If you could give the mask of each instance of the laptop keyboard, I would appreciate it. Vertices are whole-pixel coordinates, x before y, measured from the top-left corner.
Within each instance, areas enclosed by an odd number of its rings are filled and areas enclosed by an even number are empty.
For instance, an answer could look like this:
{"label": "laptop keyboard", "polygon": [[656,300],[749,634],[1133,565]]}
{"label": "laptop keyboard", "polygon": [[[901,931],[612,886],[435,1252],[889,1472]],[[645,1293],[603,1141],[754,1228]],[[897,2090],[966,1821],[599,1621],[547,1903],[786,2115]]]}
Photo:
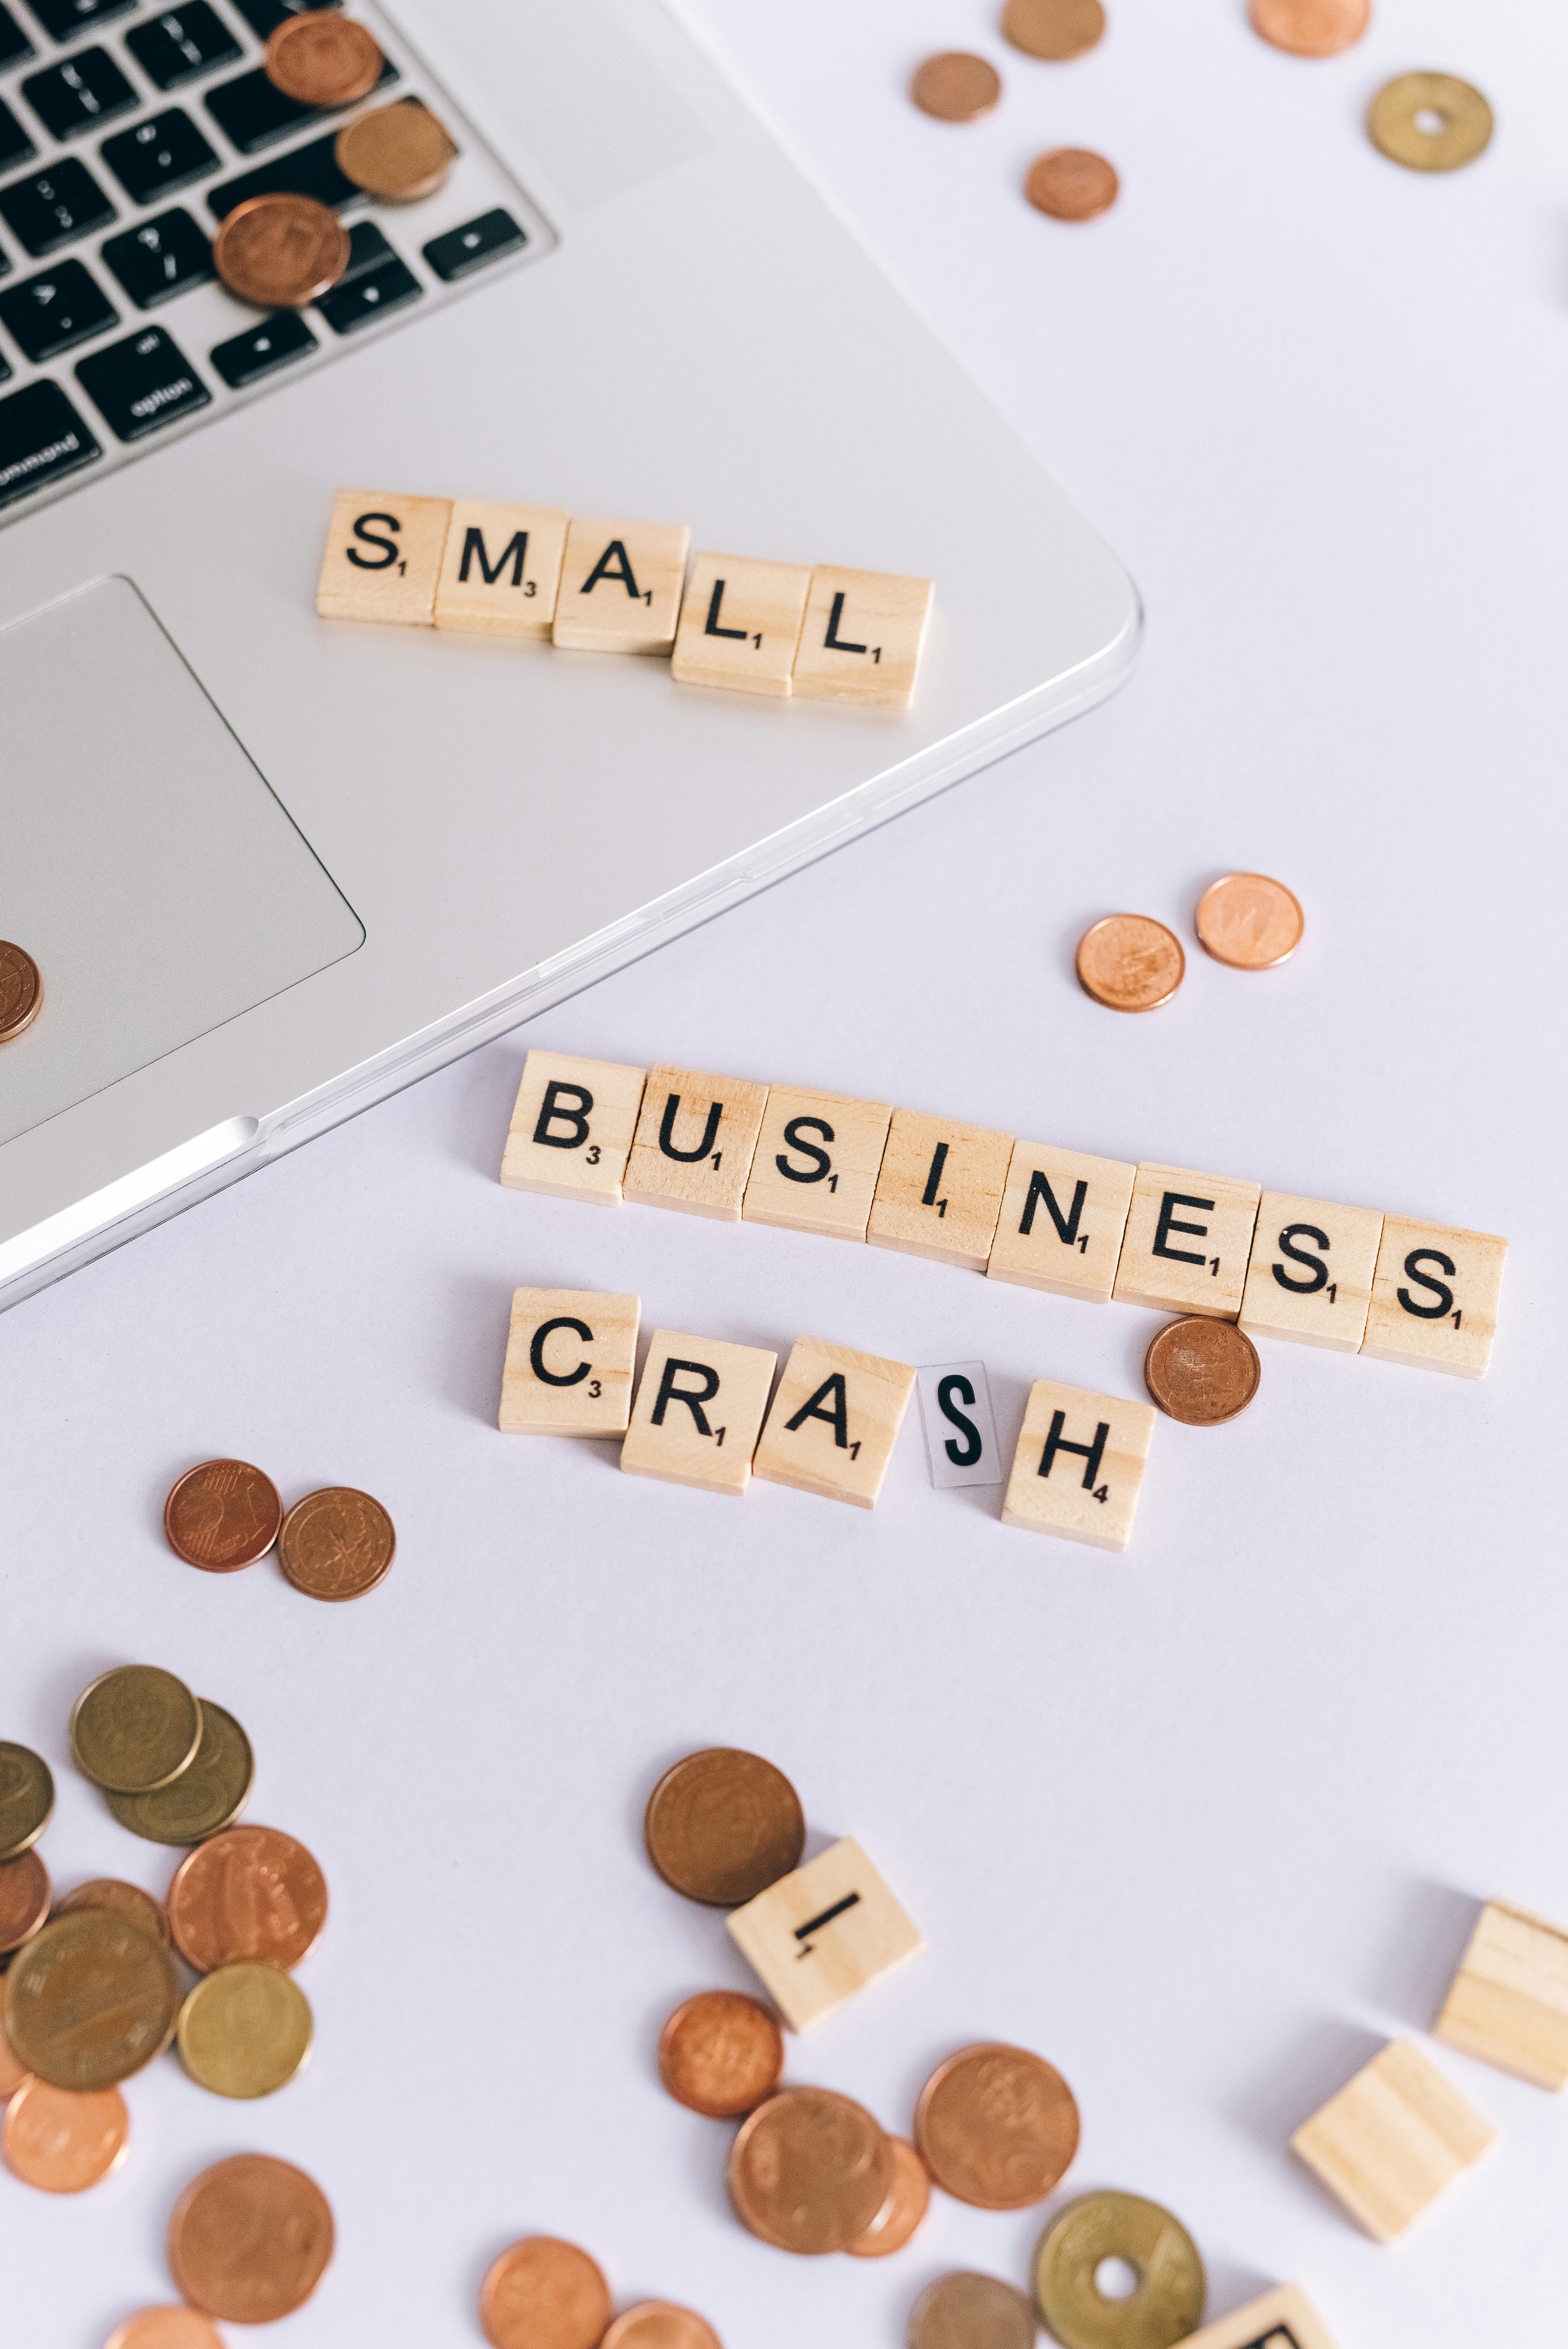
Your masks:
{"label": "laptop keyboard", "polygon": [[[356,107],[325,110],[299,104],[270,83],[260,60],[268,36],[306,0],[204,0],[157,8],[148,0],[0,0],[0,524],[340,356],[554,244],[553,233],[462,114],[372,4],[355,6],[387,58],[377,90]],[[308,194],[345,214],[352,251],[344,276],[308,309],[265,314],[240,301],[216,279],[211,243],[219,222],[246,198],[275,191]],[[338,169],[334,150],[342,124],[395,97],[423,98],[446,124],[459,154],[439,192],[413,203],[378,204]]]}

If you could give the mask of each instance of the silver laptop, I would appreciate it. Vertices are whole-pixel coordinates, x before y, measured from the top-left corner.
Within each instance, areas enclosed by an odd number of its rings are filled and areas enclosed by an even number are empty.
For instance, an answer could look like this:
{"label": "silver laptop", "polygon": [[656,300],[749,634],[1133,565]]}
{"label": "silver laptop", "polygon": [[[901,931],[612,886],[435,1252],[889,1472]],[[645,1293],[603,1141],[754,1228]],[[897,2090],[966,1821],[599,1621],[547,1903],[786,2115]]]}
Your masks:
{"label": "silver laptop", "polygon": [[[0,931],[39,967],[40,1014],[0,1050],[0,1303],[28,1291],[1088,707],[1115,688],[1135,655],[1140,613],[1129,578],[772,133],[690,23],[656,0],[352,0],[388,61],[373,104],[418,100],[439,113],[459,152],[440,191],[401,206],[367,201],[336,165],[338,116],[294,105],[262,71],[265,38],[301,0],[0,0]],[[317,617],[313,596],[334,492],[342,488],[494,500],[689,526],[697,549],[929,578],[935,606],[912,709],[901,713],[676,686],[666,661]],[[347,272],[317,305],[271,316],[244,306],[213,278],[210,239],[234,203],[281,188],[336,206],[351,233]]]}

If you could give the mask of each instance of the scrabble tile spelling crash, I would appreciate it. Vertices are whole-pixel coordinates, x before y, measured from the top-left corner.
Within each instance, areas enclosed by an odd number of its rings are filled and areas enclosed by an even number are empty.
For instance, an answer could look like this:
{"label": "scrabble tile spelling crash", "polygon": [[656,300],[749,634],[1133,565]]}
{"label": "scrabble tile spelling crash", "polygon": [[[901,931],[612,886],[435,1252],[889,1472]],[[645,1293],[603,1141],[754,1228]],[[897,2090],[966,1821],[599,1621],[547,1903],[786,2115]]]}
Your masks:
{"label": "scrabble tile spelling crash", "polygon": [[1032,1386],[1004,1501],[1003,1524],[1118,1551],[1127,1549],[1156,1414],[1150,1405],[1076,1389],[1055,1381],[1038,1381]]}
{"label": "scrabble tile spelling crash", "polygon": [[503,1433],[610,1436],[625,1433],[629,1422],[640,1311],[638,1297],[560,1289],[520,1288],[514,1293],[503,1375],[499,1423]]}
{"label": "scrabble tile spelling crash", "polygon": [[845,1837],[728,1916],[727,1929],[777,2003],[791,2031],[808,2031],[862,1990],[924,1949],[924,1939],[854,1839]]}
{"label": "scrabble tile spelling crash", "polygon": [[752,1462],[757,1477],[866,1508],[874,1507],[917,1377],[913,1367],[804,1337],[793,1347]]}
{"label": "scrabble tile spelling crash", "polygon": [[390,493],[344,492],[335,498],[317,592],[317,610],[324,617],[433,626],[434,609],[451,510],[447,501]]}
{"label": "scrabble tile spelling crash", "polygon": [[777,1357],[772,1351],[660,1330],[652,1339],[621,1457],[621,1467],[627,1472],[738,1496],[744,1494],[750,1478],[752,1456],[767,1408]]}
{"label": "scrabble tile spelling crash", "polygon": [[623,1204],[623,1178],[643,1098],[645,1071],[534,1050],[527,1056],[504,1152],[500,1179],[506,1187],[608,1205]]}
{"label": "scrabble tile spelling crash", "polygon": [[1492,2145],[1497,2134],[1411,2040],[1390,2043],[1290,2139],[1294,2150],[1374,2239],[1385,2244],[1396,2239]]}

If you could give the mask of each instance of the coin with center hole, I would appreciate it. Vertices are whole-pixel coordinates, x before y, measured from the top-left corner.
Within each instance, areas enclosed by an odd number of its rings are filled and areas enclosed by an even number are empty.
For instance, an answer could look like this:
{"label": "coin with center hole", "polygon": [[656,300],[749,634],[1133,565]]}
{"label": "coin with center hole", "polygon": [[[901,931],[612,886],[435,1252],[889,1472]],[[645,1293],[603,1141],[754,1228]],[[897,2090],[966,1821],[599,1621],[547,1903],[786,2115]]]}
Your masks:
{"label": "coin with center hole", "polygon": [[1164,1413],[1183,1423],[1199,1426],[1220,1425],[1238,1416],[1254,1399],[1262,1375],[1258,1354],[1250,1339],[1233,1323],[1209,1316],[1189,1316],[1165,1326],[1151,1341],[1145,1357],[1144,1374],[1148,1393]]}
{"label": "coin with center hole", "polygon": [[999,75],[987,60],[969,53],[947,52],[927,57],[916,70],[910,88],[914,104],[930,117],[948,122],[967,123],[992,110],[1000,98],[1002,86]]}
{"label": "coin with center hole", "polygon": [[1100,0],[1008,0],[1002,17],[1002,34],[1014,47],[1029,56],[1048,62],[1068,61],[1087,52],[1099,43],[1106,29],[1106,13]]}
{"label": "coin with center hole", "polygon": [[1487,149],[1492,136],[1493,118],[1490,104],[1479,90],[1453,75],[1418,71],[1396,78],[1376,94],[1368,109],[1366,125],[1372,142],[1387,158],[1406,168],[1425,172],[1442,172],[1459,169],[1475,160]]}
{"label": "coin with center hole", "polygon": [[32,1024],[41,1007],[43,989],[37,965],[26,950],[13,942],[0,940],[0,1043],[18,1036]]}
{"label": "coin with center hole", "polygon": [[648,1802],[645,1820],[645,1844],[655,1869],[676,1891],[709,1906],[740,1907],[797,1868],[805,1844],[805,1822],[798,1794],[784,1775],[763,1758],[739,1749],[700,1750],[678,1762],[658,1781]]}
{"label": "coin with center hole", "polygon": [[73,1754],[83,1774],[108,1793],[145,1793],[171,1783],[193,1761],[201,1737],[201,1703],[178,1677],[157,1667],[131,1665],[114,1668],[93,1682],[77,1700],[69,1725]]}
{"label": "coin with center hole", "polygon": [[0,1740],[0,1863],[15,1858],[36,1844],[52,1815],[55,1793],[52,1775],[46,1763],[34,1751],[15,1743]]}
{"label": "coin with center hole", "polygon": [[910,2314],[907,2349],[1033,2349],[1038,2333],[1034,2312],[1025,2295],[999,2279],[975,2271],[954,2271],[935,2279],[919,2296]]}
{"label": "coin with center hole", "polygon": [[166,1499],[163,1522],[167,1540],[182,1561],[209,1572],[227,1573],[245,1568],[263,1557],[275,1542],[284,1515],[276,1488],[262,1471],[241,1460],[217,1459],[200,1464],[179,1479]]}
{"label": "coin with center hole", "polygon": [[[1034,2287],[1043,2321],[1062,2349],[1171,2349],[1195,2332],[1202,2322],[1207,2284],[1202,2260],[1189,2233],[1169,2211],[1136,2195],[1109,2190],[1085,2196],[1059,2213],[1044,2231],[1034,2260]],[[1130,2294],[1113,2298],[1102,2291],[1096,2278],[1107,2261],[1125,2261],[1138,2279]]]}
{"label": "coin with center hole", "polygon": [[1300,57],[1319,58],[1336,56],[1355,44],[1364,34],[1370,20],[1370,0],[1252,0],[1249,15],[1253,29],[1274,47]]}

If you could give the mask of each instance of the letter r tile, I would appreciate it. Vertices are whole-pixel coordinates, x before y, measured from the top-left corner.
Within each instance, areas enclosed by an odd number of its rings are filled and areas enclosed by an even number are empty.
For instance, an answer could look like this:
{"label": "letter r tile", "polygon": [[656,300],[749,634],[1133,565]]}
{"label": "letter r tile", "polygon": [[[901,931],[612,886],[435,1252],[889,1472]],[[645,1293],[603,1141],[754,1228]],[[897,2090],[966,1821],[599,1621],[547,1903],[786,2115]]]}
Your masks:
{"label": "letter r tile", "polygon": [[778,1357],[771,1351],[659,1330],[653,1335],[619,1464],[629,1473],[737,1496],[744,1495],[750,1478],[752,1456],[766,1412]]}

